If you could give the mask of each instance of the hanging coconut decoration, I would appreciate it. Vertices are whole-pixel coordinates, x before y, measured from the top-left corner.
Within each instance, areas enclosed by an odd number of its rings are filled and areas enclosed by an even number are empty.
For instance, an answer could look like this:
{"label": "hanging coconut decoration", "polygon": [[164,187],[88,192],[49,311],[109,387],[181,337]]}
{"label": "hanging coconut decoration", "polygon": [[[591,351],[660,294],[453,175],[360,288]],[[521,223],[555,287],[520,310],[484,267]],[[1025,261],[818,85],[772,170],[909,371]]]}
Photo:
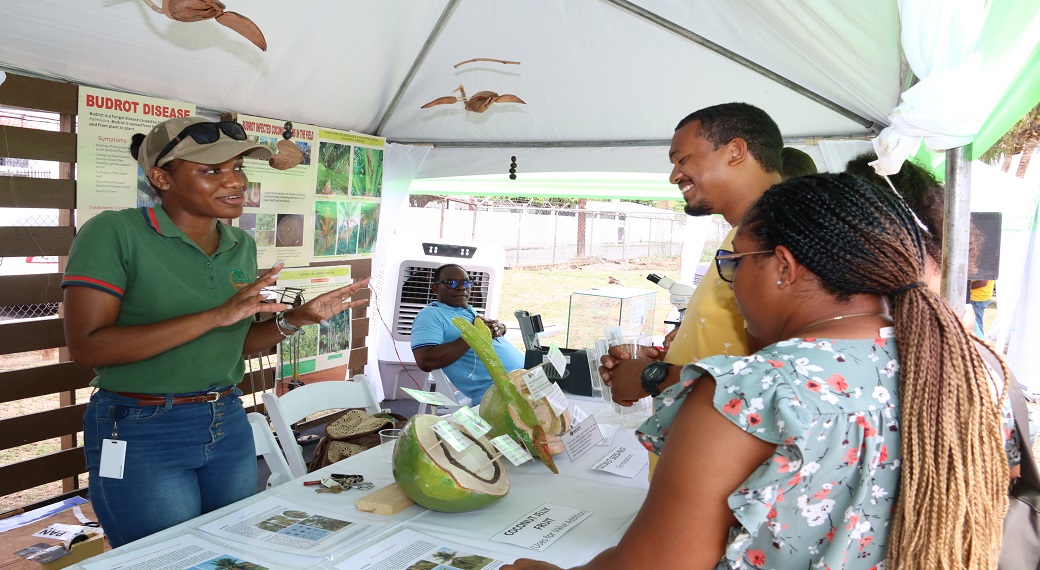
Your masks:
{"label": "hanging coconut decoration", "polygon": [[416,503],[433,510],[445,512],[463,512],[479,509],[504,497],[509,491],[508,475],[489,440],[485,437],[475,438],[466,432],[460,432],[473,444],[458,452],[434,431],[433,425],[445,419],[433,415],[423,414],[412,417],[404,427],[402,435],[395,444],[392,461],[394,479],[409,498]]}
{"label": "hanging coconut decoration", "polygon": [[161,0],[161,7],[156,5],[152,0],[143,1],[154,11],[176,21],[185,22],[196,22],[211,19],[235,31],[251,42],[263,51],[267,51],[267,45],[265,37],[257,25],[248,18],[238,13],[225,10],[225,5],[218,0]]}
{"label": "hanging coconut decoration", "polygon": [[288,170],[300,164],[304,161],[305,157],[295,142],[291,140],[293,135],[291,122],[287,121],[284,126],[282,138],[276,145],[278,152],[269,159],[269,165],[273,168],[280,170]]}
{"label": "hanging coconut decoration", "polygon": [[[519,385],[512,380],[494,350],[490,331],[482,319],[476,319],[473,324],[460,317],[454,317],[451,322],[461,331],[461,336],[472,349],[487,369],[494,385],[487,392],[481,402],[480,415],[493,426],[492,438],[504,434],[514,438],[536,456],[554,473],[558,473],[550,446],[551,434],[560,434],[566,429],[570,420],[552,419],[555,414],[551,408],[542,409],[541,418],[529,394],[525,395],[521,388],[523,370],[517,370]],[[493,397],[489,404],[494,411],[486,411],[484,407],[489,405],[488,396]],[[548,406],[543,397],[540,402]]]}

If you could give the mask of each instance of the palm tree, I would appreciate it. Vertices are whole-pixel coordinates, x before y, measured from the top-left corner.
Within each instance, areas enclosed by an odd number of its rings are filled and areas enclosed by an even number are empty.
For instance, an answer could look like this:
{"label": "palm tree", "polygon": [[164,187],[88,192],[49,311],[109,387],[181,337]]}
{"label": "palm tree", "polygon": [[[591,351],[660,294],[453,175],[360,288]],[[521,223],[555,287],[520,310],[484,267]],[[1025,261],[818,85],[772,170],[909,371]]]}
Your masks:
{"label": "palm tree", "polygon": [[444,551],[433,553],[431,557],[435,559],[445,565],[449,565],[451,561],[453,561],[457,554],[457,551],[448,552]]}
{"label": "palm tree", "polygon": [[1018,154],[1022,155],[1016,174],[1017,177],[1024,178],[1029,166],[1032,156],[1036,151],[1040,142],[1040,103],[1028,112],[1014,125],[984,154],[979,158],[991,164],[996,164],[1000,159],[1003,172],[1008,172],[1014,155]]}
{"label": "palm tree", "polygon": [[215,569],[222,570],[238,570],[240,567],[237,560],[233,558],[226,557],[215,561],[213,564]]}

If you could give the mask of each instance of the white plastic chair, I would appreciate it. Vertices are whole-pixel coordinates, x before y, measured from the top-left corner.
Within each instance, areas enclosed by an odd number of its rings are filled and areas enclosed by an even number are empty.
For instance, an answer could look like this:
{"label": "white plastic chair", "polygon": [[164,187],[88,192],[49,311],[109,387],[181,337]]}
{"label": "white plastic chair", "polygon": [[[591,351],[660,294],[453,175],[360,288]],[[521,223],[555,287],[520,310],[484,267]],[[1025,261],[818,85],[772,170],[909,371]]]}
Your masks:
{"label": "white plastic chair", "polygon": [[294,478],[285,457],[279,448],[267,419],[264,415],[256,412],[252,412],[246,415],[253,431],[254,442],[256,449],[256,454],[263,457],[271,473],[265,487],[270,488],[286,482]]}
{"label": "white plastic chair", "polygon": [[[431,405],[426,405],[427,413],[451,413],[461,407],[472,405],[472,400],[456,389],[444,373],[442,369],[436,369],[428,374],[423,386],[423,391],[429,391],[433,388],[437,392],[445,396],[454,403],[452,406],[440,406],[434,411],[430,411]],[[421,405],[420,414],[423,408]]]}
{"label": "white plastic chair", "polygon": [[335,381],[321,381],[299,386],[279,397],[270,392],[264,392],[262,398],[293,476],[298,477],[307,473],[307,466],[304,460],[302,449],[292,431],[291,425],[311,415],[324,410],[352,408],[363,408],[372,415],[381,412],[369,382],[365,375],[356,375],[353,380]]}

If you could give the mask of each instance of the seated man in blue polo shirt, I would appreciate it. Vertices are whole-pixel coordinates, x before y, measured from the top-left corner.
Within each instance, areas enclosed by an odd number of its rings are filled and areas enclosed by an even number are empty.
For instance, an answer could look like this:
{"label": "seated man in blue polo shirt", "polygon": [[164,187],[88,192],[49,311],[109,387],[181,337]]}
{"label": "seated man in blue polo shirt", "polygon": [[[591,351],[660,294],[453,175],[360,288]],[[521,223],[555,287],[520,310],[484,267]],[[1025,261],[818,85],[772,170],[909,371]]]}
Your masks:
{"label": "seated man in blue polo shirt", "polygon": [[431,289],[437,298],[418,313],[412,325],[411,346],[418,367],[425,372],[441,369],[456,388],[470,398],[474,406],[479,403],[492,382],[489,374],[474,352],[461,337],[461,333],[450,321],[455,317],[461,317],[473,323],[478,317],[485,321],[492,333],[494,349],[507,372],[524,366],[524,355],[516,348],[502,338],[506,331],[505,325],[495,320],[479,317],[469,303],[473,283],[465,269],[458,265],[450,264],[436,268]]}

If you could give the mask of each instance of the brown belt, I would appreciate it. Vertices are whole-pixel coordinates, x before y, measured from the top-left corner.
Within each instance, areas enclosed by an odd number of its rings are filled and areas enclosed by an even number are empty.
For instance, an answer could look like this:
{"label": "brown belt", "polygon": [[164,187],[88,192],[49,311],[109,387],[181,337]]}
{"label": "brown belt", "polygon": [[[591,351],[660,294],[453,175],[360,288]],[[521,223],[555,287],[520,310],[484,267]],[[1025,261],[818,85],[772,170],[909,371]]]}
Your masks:
{"label": "brown belt", "polygon": [[[222,391],[214,391],[203,394],[188,396],[176,396],[172,398],[172,404],[199,403],[212,403],[231,394],[236,387],[233,386]],[[167,401],[167,396],[155,394],[133,393],[109,391],[112,393],[120,396],[137,399],[137,405],[146,406],[156,406],[165,405]]]}

